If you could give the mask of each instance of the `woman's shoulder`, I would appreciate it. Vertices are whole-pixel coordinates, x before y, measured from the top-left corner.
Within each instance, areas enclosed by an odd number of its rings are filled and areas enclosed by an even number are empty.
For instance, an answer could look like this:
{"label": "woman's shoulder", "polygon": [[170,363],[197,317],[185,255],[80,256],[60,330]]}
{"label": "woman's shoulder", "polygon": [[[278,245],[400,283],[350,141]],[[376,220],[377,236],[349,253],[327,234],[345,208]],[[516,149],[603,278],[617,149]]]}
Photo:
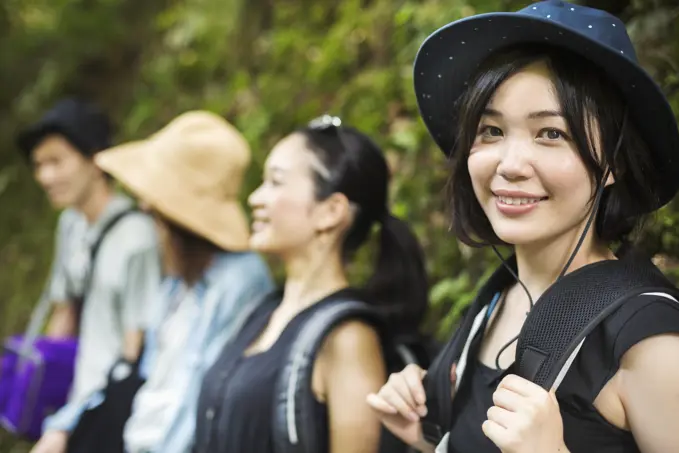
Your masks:
{"label": "woman's shoulder", "polygon": [[650,337],[665,334],[679,334],[679,301],[672,295],[662,292],[653,291],[629,298],[620,308],[603,322],[602,327],[607,343],[611,345],[614,363],[618,364],[625,353],[638,343]]}

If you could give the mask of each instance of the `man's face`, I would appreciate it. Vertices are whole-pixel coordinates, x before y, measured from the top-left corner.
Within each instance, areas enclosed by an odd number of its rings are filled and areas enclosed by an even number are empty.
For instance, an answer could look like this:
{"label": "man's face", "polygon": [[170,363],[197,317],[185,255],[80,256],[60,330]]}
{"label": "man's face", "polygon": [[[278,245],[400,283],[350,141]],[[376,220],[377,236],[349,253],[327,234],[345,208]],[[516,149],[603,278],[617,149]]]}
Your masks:
{"label": "man's face", "polygon": [[92,160],[84,156],[67,140],[62,135],[48,135],[35,147],[31,154],[35,178],[45,191],[51,203],[55,208],[78,207],[84,202],[93,183],[97,178],[101,177],[101,173]]}

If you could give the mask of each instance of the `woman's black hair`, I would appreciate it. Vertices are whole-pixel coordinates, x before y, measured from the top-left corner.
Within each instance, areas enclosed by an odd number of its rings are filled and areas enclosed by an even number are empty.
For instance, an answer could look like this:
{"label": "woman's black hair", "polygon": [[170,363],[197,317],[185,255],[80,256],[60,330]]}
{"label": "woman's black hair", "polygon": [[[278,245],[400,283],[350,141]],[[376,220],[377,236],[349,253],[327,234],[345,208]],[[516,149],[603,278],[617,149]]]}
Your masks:
{"label": "woman's black hair", "polygon": [[192,286],[201,280],[214,255],[225,251],[207,239],[183,227],[154,210],[153,216],[166,227],[169,237],[167,242],[161,240],[161,255],[165,266],[173,269],[177,274],[188,286]]}
{"label": "woman's black hair", "polygon": [[356,209],[354,221],[346,233],[342,246],[343,257],[346,262],[367,239],[374,224],[380,224],[380,244],[374,273],[368,282],[365,289],[369,302],[379,307],[388,317],[389,327],[395,335],[415,335],[427,308],[428,286],[423,251],[416,237],[405,222],[391,215],[388,206],[389,169],[381,149],[366,135],[351,127],[328,124],[320,127],[310,126],[296,131],[305,138],[309,150],[317,157],[324,168],[325,173],[313,168],[313,174],[317,199],[322,201],[334,193],[343,193]]}
{"label": "woman's black hair", "polygon": [[474,194],[467,165],[467,158],[476,137],[478,126],[484,110],[500,85],[510,77],[532,63],[544,62],[553,76],[554,88],[574,143],[590,177],[593,187],[599,188],[607,166],[611,169],[615,182],[604,189],[595,221],[595,235],[606,243],[626,243],[631,233],[641,226],[642,218],[641,213],[650,211],[649,207],[659,197],[654,191],[651,154],[633,122],[624,120],[627,112],[622,96],[602,70],[582,57],[567,50],[545,45],[520,45],[492,54],[479,68],[465,93],[454,107],[460,132],[453,150],[452,169],[449,185],[450,206],[452,211],[452,228],[456,236],[465,244],[475,247],[487,245],[506,245],[497,236]]}

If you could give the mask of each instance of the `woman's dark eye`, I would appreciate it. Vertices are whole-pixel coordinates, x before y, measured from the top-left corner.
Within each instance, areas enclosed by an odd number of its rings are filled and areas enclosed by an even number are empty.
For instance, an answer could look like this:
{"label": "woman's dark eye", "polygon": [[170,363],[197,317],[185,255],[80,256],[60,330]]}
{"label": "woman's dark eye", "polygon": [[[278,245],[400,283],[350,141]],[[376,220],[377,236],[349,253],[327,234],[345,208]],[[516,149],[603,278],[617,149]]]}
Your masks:
{"label": "woman's dark eye", "polygon": [[487,137],[500,137],[504,134],[500,128],[493,126],[482,126],[480,131],[481,135],[483,135]]}
{"label": "woman's dark eye", "polygon": [[542,138],[549,140],[554,140],[565,139],[567,138],[566,134],[561,131],[557,129],[544,129],[539,133],[539,137]]}

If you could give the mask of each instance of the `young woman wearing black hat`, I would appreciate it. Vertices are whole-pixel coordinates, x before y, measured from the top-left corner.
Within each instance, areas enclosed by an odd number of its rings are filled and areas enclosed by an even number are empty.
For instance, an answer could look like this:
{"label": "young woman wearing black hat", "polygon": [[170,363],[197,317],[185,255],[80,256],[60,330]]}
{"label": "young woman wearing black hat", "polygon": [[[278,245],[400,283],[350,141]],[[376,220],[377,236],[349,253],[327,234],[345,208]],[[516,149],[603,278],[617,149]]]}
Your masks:
{"label": "young woman wearing black hat", "polygon": [[[434,400],[446,400],[452,414],[436,452],[574,452],[673,452],[679,443],[676,421],[679,404],[679,303],[665,291],[631,298],[593,330],[575,352],[575,358],[550,391],[515,373],[525,365],[514,358],[518,338],[526,331],[527,312],[542,295],[576,275],[592,274],[599,264],[636,259],[645,270],[653,265],[613,247],[618,244],[629,245],[630,236],[645,215],[658,209],[675,195],[679,182],[679,132],[671,109],[658,87],[638,65],[623,23],[604,12],[558,1],[538,2],[519,12],[480,15],[455,22],[435,32],[421,47],[415,65],[415,87],[422,116],[435,141],[452,159],[451,191],[452,227],[458,238],[471,246],[513,245],[513,264],[507,263],[509,277],[504,285],[489,282],[481,293],[489,296],[474,333],[468,337],[464,355],[451,366],[422,370],[413,365],[392,377],[380,391],[367,399],[390,430],[423,451],[434,451],[434,443],[425,440],[421,424]],[[452,397],[431,392],[424,382],[443,375],[452,382]],[[564,325],[582,314],[567,311],[572,300],[561,298]],[[544,325],[543,330],[561,332],[563,325]],[[591,282],[591,298],[598,297],[596,282]]]}
{"label": "young woman wearing black hat", "polygon": [[[250,242],[253,249],[281,259],[285,267],[286,279],[283,292],[273,295],[247,322],[236,340],[227,345],[221,357],[206,375],[199,400],[195,452],[245,452],[272,453],[279,451],[274,434],[278,380],[287,363],[291,345],[316,313],[340,300],[364,301],[387,314],[390,333],[395,337],[415,334],[427,306],[427,285],[423,256],[417,240],[405,223],[392,215],[388,208],[388,167],[382,152],[372,140],[355,129],[341,125],[339,118],[325,116],[280,141],[267,158],[263,183],[249,198],[254,220]],[[380,442],[380,421],[365,404],[365,396],[379,388],[385,378],[385,361],[379,336],[375,326],[360,319],[350,319],[331,329],[314,361],[309,388],[297,390],[310,393],[311,416],[322,432],[313,432],[320,440],[314,452],[377,453]],[[364,289],[350,288],[346,272],[347,262],[366,241],[376,225],[380,236],[375,272]],[[297,445],[293,451],[309,451]]]}

